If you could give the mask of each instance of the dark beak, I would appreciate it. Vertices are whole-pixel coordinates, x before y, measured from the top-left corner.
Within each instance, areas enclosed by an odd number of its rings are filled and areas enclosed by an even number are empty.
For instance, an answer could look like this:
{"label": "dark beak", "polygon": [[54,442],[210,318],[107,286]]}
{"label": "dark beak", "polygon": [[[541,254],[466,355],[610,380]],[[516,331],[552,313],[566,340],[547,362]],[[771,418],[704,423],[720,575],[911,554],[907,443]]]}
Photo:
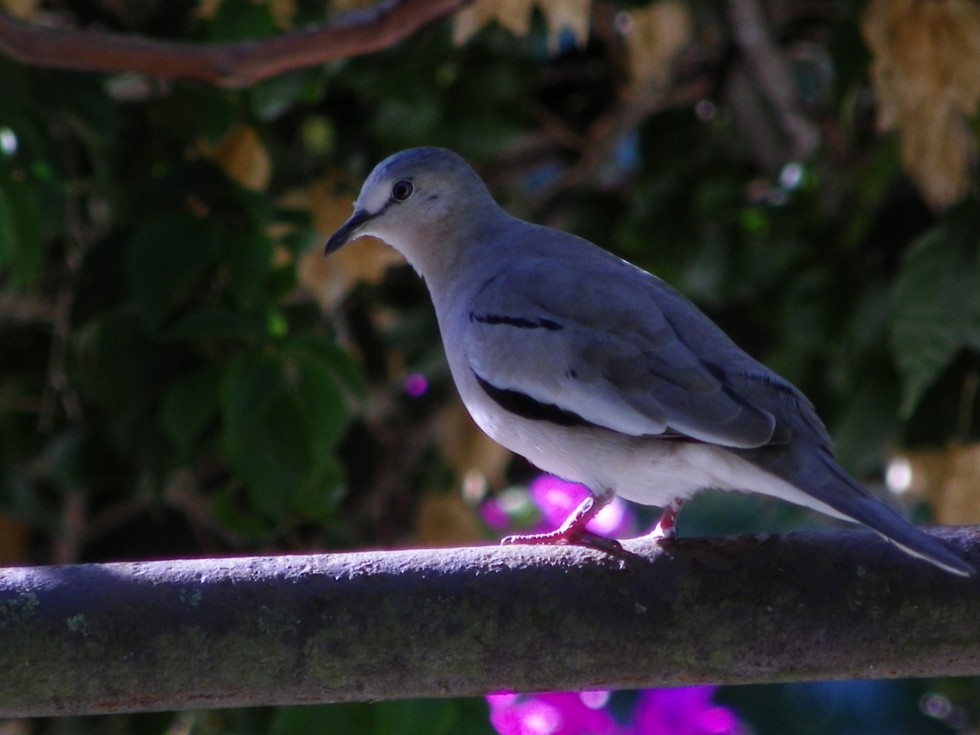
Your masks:
{"label": "dark beak", "polygon": [[327,256],[338,250],[354,238],[358,229],[374,216],[366,211],[355,211],[351,216],[328,240],[325,246],[324,252],[324,256]]}

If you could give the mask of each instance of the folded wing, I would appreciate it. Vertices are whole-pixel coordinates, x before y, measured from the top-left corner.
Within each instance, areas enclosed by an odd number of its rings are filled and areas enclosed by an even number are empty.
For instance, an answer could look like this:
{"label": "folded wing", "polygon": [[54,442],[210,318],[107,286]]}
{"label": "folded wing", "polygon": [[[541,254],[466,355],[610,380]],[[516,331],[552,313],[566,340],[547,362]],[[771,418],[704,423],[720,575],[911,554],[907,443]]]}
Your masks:
{"label": "folded wing", "polygon": [[[513,405],[541,406],[540,418],[577,416],[584,422],[633,436],[656,435],[687,438],[734,448],[755,448],[771,442],[777,433],[777,422],[771,411],[734,387],[733,378],[744,383],[753,361],[724,338],[729,354],[705,355],[698,352],[699,333],[722,334],[711,322],[660,281],[617,260],[601,266],[616,269],[615,277],[605,278],[601,267],[586,281],[571,279],[531,259],[519,270],[504,270],[486,282],[472,302],[463,344],[470,366],[481,385],[506,408],[502,395]],[[676,330],[671,318],[678,309],[684,310],[685,329]],[[712,362],[712,358],[738,358],[734,366]],[[778,389],[765,384],[767,375],[761,375],[760,391]]]}

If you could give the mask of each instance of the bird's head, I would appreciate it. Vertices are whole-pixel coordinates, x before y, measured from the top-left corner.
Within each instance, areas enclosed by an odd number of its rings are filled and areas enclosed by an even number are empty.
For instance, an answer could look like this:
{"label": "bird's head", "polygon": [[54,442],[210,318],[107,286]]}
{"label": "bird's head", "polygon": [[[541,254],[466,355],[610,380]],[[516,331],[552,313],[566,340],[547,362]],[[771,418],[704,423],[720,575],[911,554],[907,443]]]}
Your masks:
{"label": "bird's head", "polygon": [[501,212],[479,177],[461,157],[446,149],[425,147],[406,150],[393,155],[379,163],[364,182],[350,217],[327,241],[324,255],[328,255],[356,238],[368,235],[378,237],[401,252],[417,270],[425,275],[429,265],[454,258],[467,239],[465,235],[481,223]]}

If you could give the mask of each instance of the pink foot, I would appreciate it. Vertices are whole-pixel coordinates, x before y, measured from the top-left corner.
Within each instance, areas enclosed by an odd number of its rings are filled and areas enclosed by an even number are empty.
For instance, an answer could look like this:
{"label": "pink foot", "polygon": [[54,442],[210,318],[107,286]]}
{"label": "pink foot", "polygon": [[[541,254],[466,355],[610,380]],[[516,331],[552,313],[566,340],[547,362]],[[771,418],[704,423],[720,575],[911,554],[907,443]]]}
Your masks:
{"label": "pink foot", "polygon": [[676,535],[676,524],[679,511],[684,502],[682,499],[674,499],[670,504],[664,507],[662,514],[655,527],[647,536],[658,541],[673,539]]}
{"label": "pink foot", "polygon": [[618,541],[598,535],[585,528],[595,515],[609,502],[609,498],[601,498],[589,495],[568,517],[559,528],[552,532],[536,534],[521,534],[504,537],[501,541],[501,545],[527,544],[534,545],[555,545],[562,544],[583,546],[617,555],[625,552]]}

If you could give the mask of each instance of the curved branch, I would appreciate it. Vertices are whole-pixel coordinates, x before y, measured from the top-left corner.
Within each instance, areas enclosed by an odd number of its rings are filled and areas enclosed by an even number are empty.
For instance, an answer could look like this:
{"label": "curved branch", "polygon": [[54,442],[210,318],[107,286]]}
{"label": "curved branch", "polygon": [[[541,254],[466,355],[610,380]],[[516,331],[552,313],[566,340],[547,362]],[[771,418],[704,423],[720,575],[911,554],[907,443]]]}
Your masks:
{"label": "curved branch", "polygon": [[[622,559],[582,548],[516,546],[256,558],[167,561],[0,570],[0,716],[59,715],[465,695],[489,692],[651,687],[705,682],[744,683],[837,678],[869,678],[980,674],[980,577],[960,579],[908,557],[868,532],[715,539],[679,539],[665,550],[641,539],[626,544],[635,555]],[[951,542],[980,556],[980,527],[941,532]]]}
{"label": "curved branch", "polygon": [[31,66],[112,73],[135,72],[166,79],[191,79],[223,87],[243,87],[287,71],[368,53],[389,47],[465,5],[468,0],[383,0],[376,7],[339,14],[326,23],[267,39],[217,44],[170,42],[100,31],[42,27],[17,21],[0,12],[0,54]]}

